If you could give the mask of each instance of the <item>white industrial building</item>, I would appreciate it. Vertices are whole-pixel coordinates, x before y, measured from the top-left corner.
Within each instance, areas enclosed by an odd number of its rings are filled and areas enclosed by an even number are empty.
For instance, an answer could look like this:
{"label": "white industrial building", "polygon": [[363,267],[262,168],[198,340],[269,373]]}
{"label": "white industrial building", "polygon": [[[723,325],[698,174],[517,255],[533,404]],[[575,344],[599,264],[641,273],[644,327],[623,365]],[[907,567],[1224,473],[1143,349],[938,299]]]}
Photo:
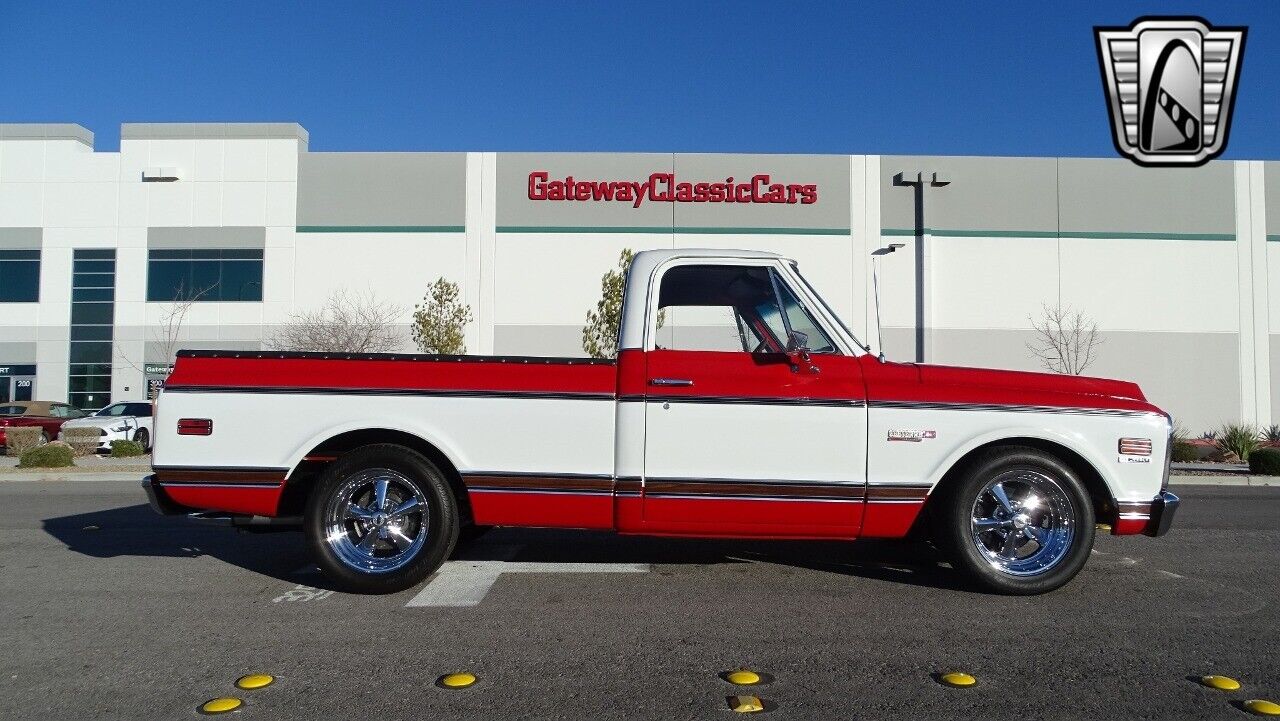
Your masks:
{"label": "white industrial building", "polygon": [[725,247],[772,250],[792,257],[859,337],[875,348],[871,253],[894,242],[905,247],[879,257],[884,349],[890,359],[1036,370],[1030,321],[1047,305],[1071,305],[1097,322],[1103,341],[1088,374],[1132,379],[1194,432],[1236,420],[1269,425],[1280,402],[1280,281],[1273,290],[1280,229],[1280,163],[1221,160],[1196,169],[1141,169],[1122,159],[648,153],[409,153],[309,152],[307,131],[294,123],[275,124],[124,124],[119,152],[96,152],[91,133],[79,125],[0,125],[0,399],[67,400],[84,408],[142,396],[171,360],[161,323],[177,294],[202,289],[180,328],[180,348],[259,349],[293,313],[319,307],[338,288],[366,292],[402,307],[407,352],[409,315],[430,282],[441,275],[458,283],[476,318],[466,332],[469,353],[580,356],[582,322],[599,297],[600,280],[624,248]]}

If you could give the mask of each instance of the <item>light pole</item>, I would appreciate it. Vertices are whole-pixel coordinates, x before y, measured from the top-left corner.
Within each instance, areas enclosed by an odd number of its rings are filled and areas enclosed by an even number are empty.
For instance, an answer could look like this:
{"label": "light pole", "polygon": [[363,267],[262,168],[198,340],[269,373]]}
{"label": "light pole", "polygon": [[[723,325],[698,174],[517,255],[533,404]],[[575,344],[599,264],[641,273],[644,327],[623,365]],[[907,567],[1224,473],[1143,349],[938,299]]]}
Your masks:
{"label": "light pole", "polygon": [[922,363],[926,358],[926,327],[930,319],[926,311],[931,301],[931,295],[928,291],[929,287],[928,268],[926,261],[926,236],[928,229],[924,223],[924,191],[926,186],[935,188],[947,186],[951,181],[942,178],[937,172],[928,173],[921,171],[903,171],[894,175],[892,183],[896,186],[911,186],[914,192],[915,273],[916,277],[915,349],[915,361]]}

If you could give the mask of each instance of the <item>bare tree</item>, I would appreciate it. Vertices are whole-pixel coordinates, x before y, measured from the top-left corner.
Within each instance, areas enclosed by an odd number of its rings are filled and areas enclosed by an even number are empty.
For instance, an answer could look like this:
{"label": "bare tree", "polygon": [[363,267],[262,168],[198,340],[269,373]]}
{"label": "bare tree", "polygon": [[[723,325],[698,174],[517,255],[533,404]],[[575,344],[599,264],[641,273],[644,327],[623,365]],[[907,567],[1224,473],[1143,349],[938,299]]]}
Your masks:
{"label": "bare tree", "polygon": [[1044,304],[1039,318],[1028,317],[1037,336],[1035,340],[1027,344],[1027,348],[1041,363],[1048,370],[1055,373],[1074,375],[1081,375],[1096,359],[1096,348],[1102,343],[1096,323],[1082,312],[1060,304],[1052,306]]}
{"label": "bare tree", "polygon": [[[172,366],[180,345],[181,332],[192,306],[210,292],[214,286],[210,286],[187,293],[181,281],[175,289],[174,300],[161,305],[160,324],[152,329],[150,342],[154,344],[163,358],[163,365]],[[146,374],[145,368],[147,364],[145,348],[143,361],[141,365],[132,361],[117,345],[117,355],[135,370]]]}
{"label": "bare tree", "polygon": [[355,293],[342,289],[332,293],[323,307],[294,314],[268,341],[268,345],[274,350],[355,353],[393,352],[401,349],[402,339],[395,322],[401,313],[401,308],[381,300],[371,291]]}
{"label": "bare tree", "polygon": [[466,353],[465,338],[465,326],[473,321],[472,308],[459,300],[460,290],[457,284],[440,277],[428,287],[422,304],[415,306],[411,328],[414,341],[422,353],[443,354],[462,354]]}

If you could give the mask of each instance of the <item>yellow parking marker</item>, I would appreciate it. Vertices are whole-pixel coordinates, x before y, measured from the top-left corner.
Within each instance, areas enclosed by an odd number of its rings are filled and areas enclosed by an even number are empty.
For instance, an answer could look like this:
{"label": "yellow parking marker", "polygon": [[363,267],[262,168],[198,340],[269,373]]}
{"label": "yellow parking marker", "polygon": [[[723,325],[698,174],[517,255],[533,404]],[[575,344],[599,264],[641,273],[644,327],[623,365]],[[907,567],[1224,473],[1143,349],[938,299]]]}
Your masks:
{"label": "yellow parking marker", "polygon": [[956,688],[965,688],[974,686],[977,682],[975,677],[967,673],[959,672],[949,672],[942,674],[938,677],[940,682],[948,686]]}
{"label": "yellow parking marker", "polygon": [[1237,690],[1241,688],[1239,681],[1229,677],[1218,675],[1206,675],[1201,678],[1201,683],[1205,686],[1220,690],[1229,691]]}
{"label": "yellow parking marker", "polygon": [[438,684],[444,688],[455,689],[459,689],[466,688],[476,683],[477,679],[473,674],[464,672],[443,675],[438,681]]}
{"label": "yellow parking marker", "polygon": [[727,681],[736,685],[755,685],[761,683],[762,680],[760,675],[744,668],[741,668],[736,670],[724,673],[723,678]]}
{"label": "yellow parking marker", "polygon": [[199,707],[200,712],[207,715],[226,713],[240,708],[243,704],[243,700],[233,697],[220,697],[209,700]]}
{"label": "yellow parking marker", "polygon": [[1268,700],[1258,699],[1247,700],[1243,704],[1244,708],[1255,715],[1266,716],[1280,716],[1280,704]]}
{"label": "yellow parking marker", "polygon": [[743,713],[750,713],[764,711],[764,706],[762,700],[755,696],[735,696],[729,698],[729,705],[734,712]]}
{"label": "yellow parking marker", "polygon": [[236,687],[245,690],[252,690],[262,688],[272,684],[274,681],[274,676],[266,674],[251,674],[240,677],[235,683]]}
{"label": "yellow parking marker", "polygon": [[1108,533],[1112,531],[1112,527],[1110,524],[1102,523],[1098,523],[1094,525],[1097,532],[1098,531]]}

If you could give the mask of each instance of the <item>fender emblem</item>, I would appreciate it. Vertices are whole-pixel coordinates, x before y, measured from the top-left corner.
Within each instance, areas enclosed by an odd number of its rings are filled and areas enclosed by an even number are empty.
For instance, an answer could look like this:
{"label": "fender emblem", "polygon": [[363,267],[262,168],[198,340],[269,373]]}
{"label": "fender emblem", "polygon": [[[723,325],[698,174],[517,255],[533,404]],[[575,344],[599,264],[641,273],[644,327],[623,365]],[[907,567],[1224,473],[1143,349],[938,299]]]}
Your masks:
{"label": "fender emblem", "polygon": [[935,430],[897,430],[889,429],[887,435],[887,441],[919,442],[926,439],[934,439],[937,435]]}

